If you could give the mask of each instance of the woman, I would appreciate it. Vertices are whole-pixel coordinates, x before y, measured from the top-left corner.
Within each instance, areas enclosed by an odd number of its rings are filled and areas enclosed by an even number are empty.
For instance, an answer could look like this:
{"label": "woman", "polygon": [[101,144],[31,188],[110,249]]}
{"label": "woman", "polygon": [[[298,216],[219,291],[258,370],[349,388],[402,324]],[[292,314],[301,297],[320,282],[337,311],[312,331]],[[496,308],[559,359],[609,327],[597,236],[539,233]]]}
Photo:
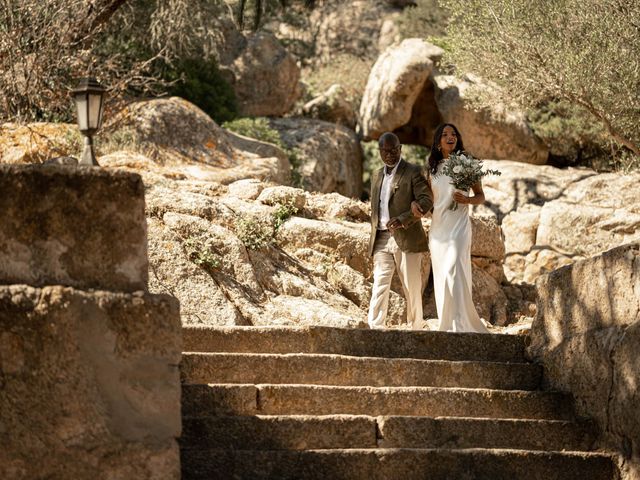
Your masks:
{"label": "woman", "polygon": [[[473,196],[455,189],[451,184],[451,178],[442,173],[442,168],[451,153],[464,150],[463,142],[459,132],[453,124],[441,124],[435,132],[429,159],[428,180],[433,193],[433,213],[429,238],[436,305],[440,322],[439,331],[489,333],[479,316],[472,301],[472,272],[470,255],[472,232],[468,205],[482,204],[486,199],[480,182],[472,186]],[[411,205],[414,216],[422,217],[427,213],[422,211],[416,202]],[[460,206],[455,210],[449,210],[453,198]]]}

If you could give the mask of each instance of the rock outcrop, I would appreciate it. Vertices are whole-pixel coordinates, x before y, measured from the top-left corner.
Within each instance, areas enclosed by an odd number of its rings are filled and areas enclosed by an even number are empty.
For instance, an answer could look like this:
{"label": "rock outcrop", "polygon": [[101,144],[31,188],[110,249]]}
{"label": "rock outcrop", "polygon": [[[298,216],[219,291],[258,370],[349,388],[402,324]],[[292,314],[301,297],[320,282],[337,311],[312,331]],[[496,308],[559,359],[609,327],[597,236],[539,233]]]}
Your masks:
{"label": "rock outcrop", "polygon": [[302,93],[299,83],[300,77],[300,71],[293,56],[284,48],[276,37],[266,32],[256,32],[248,36],[244,48],[232,62],[226,66],[232,74],[231,83],[238,99],[240,113],[245,116],[281,116],[289,112]]}
{"label": "rock outcrop", "polygon": [[506,250],[505,271],[508,280],[533,284],[540,275],[620,245],[640,239],[640,203],[635,194],[636,186],[640,180],[640,175],[613,173],[600,174],[588,169],[560,169],[549,166],[533,166],[520,163],[503,161],[485,161],[485,167],[502,171],[502,176],[487,176],[483,181],[487,204],[480,208],[475,208],[477,212],[493,212],[502,222]]}
{"label": "rock outcrop", "polygon": [[437,65],[444,52],[440,48],[420,39],[406,39],[400,45],[390,47],[379,57],[371,71],[360,108],[360,127],[364,138],[375,139],[384,131],[394,131],[402,142],[427,146],[431,145],[435,129],[440,122],[454,123],[460,130],[464,140],[465,148],[478,157],[501,160],[506,159],[535,164],[545,164],[548,157],[548,149],[529,127],[522,112],[497,104],[490,108],[478,109],[470,100],[474,88],[489,88],[479,80],[468,77],[462,80],[452,76],[438,74]]}
{"label": "rock outcrop", "polygon": [[[442,49],[420,39],[406,39],[399,46],[387,49],[378,59],[371,70],[360,108],[360,127],[365,138],[377,139],[385,131],[395,131],[410,123],[414,106],[423,91],[429,91],[430,77],[436,64],[444,53]],[[402,142],[425,144],[424,140],[440,121],[437,112],[434,116],[422,119],[424,132],[420,141],[409,142],[406,135],[399,134]],[[434,103],[433,87],[429,93],[423,94],[419,104]]]}
{"label": "rock outcrop", "polygon": [[[287,155],[274,145],[239,136],[223,129],[196,106],[178,97],[171,98],[137,102],[127,107],[114,117],[106,128],[106,146],[113,150],[133,152],[146,156],[152,162],[146,169],[153,169],[152,165],[157,164],[159,170],[188,178],[209,178],[222,183],[227,183],[246,178],[269,178],[282,183],[289,182],[290,167]],[[127,166],[127,155],[118,155],[113,151],[115,158],[100,158],[104,165]],[[138,163],[146,163],[139,156]]]}
{"label": "rock outcrop", "polygon": [[326,121],[347,127],[351,129],[355,129],[357,118],[354,105],[348,100],[346,91],[340,84],[335,84],[320,95],[306,103],[303,107],[302,112],[304,116]]}
{"label": "rock outcrop", "polygon": [[325,193],[336,192],[345,196],[359,198],[362,192],[362,165],[363,159],[361,147],[357,137],[353,131],[345,127],[319,120],[300,118],[286,118],[284,119],[271,119],[270,124],[280,135],[284,144],[295,153],[297,165],[296,170],[302,185],[307,190]]}
{"label": "rock outcrop", "polygon": [[57,123],[36,123],[26,124],[6,123],[0,125],[0,163],[18,164],[23,163],[41,163],[51,158],[72,155],[80,155],[82,146],[82,140],[76,125]]}

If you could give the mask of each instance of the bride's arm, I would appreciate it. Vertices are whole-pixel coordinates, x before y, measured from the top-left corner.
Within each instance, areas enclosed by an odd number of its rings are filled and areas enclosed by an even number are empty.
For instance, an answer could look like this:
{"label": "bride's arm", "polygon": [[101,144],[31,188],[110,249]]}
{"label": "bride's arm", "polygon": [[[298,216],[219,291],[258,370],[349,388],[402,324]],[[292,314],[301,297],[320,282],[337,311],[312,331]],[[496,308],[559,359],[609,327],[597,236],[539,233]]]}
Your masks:
{"label": "bride's arm", "polygon": [[472,187],[474,194],[473,196],[469,196],[459,192],[455,192],[453,195],[453,199],[458,203],[462,204],[466,204],[479,205],[485,203],[485,195],[480,181],[475,184]]}

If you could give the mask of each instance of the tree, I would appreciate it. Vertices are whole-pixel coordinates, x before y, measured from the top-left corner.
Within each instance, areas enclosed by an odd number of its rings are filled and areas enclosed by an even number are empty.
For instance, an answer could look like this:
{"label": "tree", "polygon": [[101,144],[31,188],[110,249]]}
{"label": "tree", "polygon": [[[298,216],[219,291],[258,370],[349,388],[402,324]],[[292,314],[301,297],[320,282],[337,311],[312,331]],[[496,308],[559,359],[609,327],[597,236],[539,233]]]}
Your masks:
{"label": "tree", "polygon": [[458,1],[453,0],[441,0],[441,4],[450,11],[448,38],[451,46],[450,57],[462,70],[475,73],[503,87],[500,94],[504,100],[517,102],[524,106],[535,107],[548,102],[565,102],[589,114],[592,120],[600,124],[612,140],[640,157],[640,23],[640,11],[635,0],[479,0]]}

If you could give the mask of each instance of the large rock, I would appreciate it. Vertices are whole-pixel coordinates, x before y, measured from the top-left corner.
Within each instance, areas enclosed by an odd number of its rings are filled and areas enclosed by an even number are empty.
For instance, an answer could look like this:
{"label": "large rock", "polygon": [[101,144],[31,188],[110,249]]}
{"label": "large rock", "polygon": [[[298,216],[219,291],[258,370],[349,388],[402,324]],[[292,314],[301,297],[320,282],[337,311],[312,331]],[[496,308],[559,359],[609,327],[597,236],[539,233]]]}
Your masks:
{"label": "large rock", "polygon": [[328,90],[305,104],[302,110],[305,116],[326,121],[345,126],[354,130],[357,122],[357,117],[354,106],[347,97],[347,93],[343,87],[338,84],[334,84]]}
{"label": "large rock", "polygon": [[[106,129],[107,144],[114,143],[116,148],[142,154],[152,160],[157,170],[165,169],[186,177],[213,180],[223,183],[228,183],[247,178],[268,178],[283,183],[289,182],[290,168],[287,156],[276,146],[237,135],[226,131],[220,127],[198,107],[178,97],[135,102],[119,112]],[[113,163],[111,156],[116,155],[116,162],[122,163],[120,152],[113,152],[104,159],[99,158],[99,162]]]}
{"label": "large rock", "polygon": [[94,288],[122,291],[146,290],[148,271],[144,192],[144,186],[139,175],[87,167],[73,167],[30,165],[0,165],[0,254],[0,283],[9,284],[21,283],[36,286],[57,284],[87,289]]}
{"label": "large rock", "polygon": [[[443,50],[421,39],[406,39],[398,46],[387,49],[378,59],[371,70],[360,108],[360,126],[364,137],[368,139],[377,139],[383,132],[396,130],[410,122],[414,105],[422,91],[428,88],[429,79],[435,64],[443,54]],[[436,116],[430,125],[423,125],[423,129],[434,128],[440,119]],[[401,141],[407,140],[401,135]]]}
{"label": "large rock", "polygon": [[242,115],[247,116],[281,116],[290,111],[302,92],[299,87],[300,71],[295,60],[272,34],[265,32],[257,32],[248,36],[245,48],[232,63],[227,66],[233,74],[231,83],[238,99],[239,108]]}
{"label": "large rock", "polygon": [[[637,354],[640,344],[640,245],[636,243],[615,248],[599,256],[562,268],[540,278],[536,285],[538,293],[538,315],[532,326],[529,353],[534,360],[544,365],[547,387],[572,392],[578,414],[593,418],[603,435],[603,446],[615,449],[622,454],[628,469],[640,474],[640,418],[637,414],[640,398],[637,386],[640,382],[640,358]],[[629,472],[628,479],[638,478]]]}
{"label": "large rock", "polygon": [[23,285],[0,286],[0,377],[2,381],[0,400],[0,478],[22,480],[38,478],[149,478],[180,479],[180,463],[177,439],[181,432],[179,366],[182,348],[179,304],[174,298],[137,292],[132,294],[101,291],[86,292],[58,286],[39,289]]}
{"label": "large rock", "polygon": [[619,245],[640,239],[640,200],[637,196],[637,186],[640,181],[640,174],[621,175],[612,173],[594,176],[569,186],[560,199],[545,204],[540,211],[540,224],[537,231],[536,243],[568,255],[577,255],[590,256]]}
{"label": "large rock", "polygon": [[505,239],[505,252],[508,254],[524,254],[530,251],[536,243],[536,236],[539,223],[540,213],[541,207],[533,204],[525,204],[517,210],[507,215],[502,222],[502,229]]}
{"label": "large rock", "polygon": [[308,30],[312,37],[306,40],[312,42],[316,56],[315,60],[325,63],[331,60],[338,52],[356,57],[374,60],[379,54],[379,42],[382,36],[382,30],[385,20],[397,13],[387,2],[364,0],[354,0],[349,2],[335,1],[324,1],[319,4],[310,15]]}
{"label": "large rock", "polygon": [[435,84],[435,100],[443,121],[455,124],[462,134],[465,148],[477,157],[501,160],[512,160],[534,164],[546,164],[548,157],[548,147],[534,134],[526,121],[524,113],[500,104],[494,104],[489,108],[478,109],[470,105],[469,99],[474,89],[484,89],[489,88],[478,80],[470,77],[460,80],[453,76],[438,75],[432,78]]}
{"label": "large rock", "polygon": [[270,125],[279,132],[283,142],[295,152],[298,164],[296,168],[305,189],[325,193],[336,192],[345,196],[359,198],[362,192],[362,165],[363,159],[361,147],[357,137],[353,131],[341,126],[318,120],[302,118],[288,118],[284,119],[270,119]]}
{"label": "large rock", "polygon": [[487,160],[483,162],[485,169],[492,169],[501,171],[501,176],[485,176],[482,181],[487,203],[479,208],[473,208],[474,212],[488,213],[493,212],[500,222],[508,214],[527,204],[541,205],[552,200],[558,199],[570,185],[595,174],[594,170],[572,168],[564,169],[544,165],[540,166],[511,161],[502,161]]}
{"label": "large rock", "polygon": [[82,140],[77,126],[71,124],[57,123],[34,123],[22,125],[13,123],[0,124],[0,163],[41,163],[52,158],[80,154],[82,146]]}

